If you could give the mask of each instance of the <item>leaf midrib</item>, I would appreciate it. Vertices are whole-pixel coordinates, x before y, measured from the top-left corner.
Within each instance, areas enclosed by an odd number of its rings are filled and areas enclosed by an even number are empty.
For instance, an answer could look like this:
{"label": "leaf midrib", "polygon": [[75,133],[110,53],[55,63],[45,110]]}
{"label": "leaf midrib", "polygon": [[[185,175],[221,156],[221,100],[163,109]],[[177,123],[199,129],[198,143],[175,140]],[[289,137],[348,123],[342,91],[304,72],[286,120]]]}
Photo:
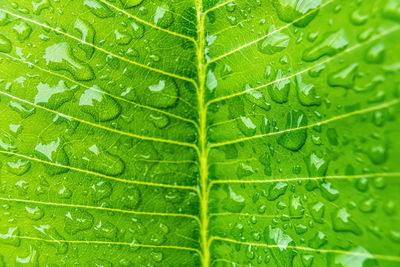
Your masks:
{"label": "leaf midrib", "polygon": [[206,13],[203,13],[203,5],[202,0],[195,0],[197,27],[198,44],[196,46],[197,67],[198,93],[198,100],[199,132],[198,150],[199,156],[200,180],[200,225],[201,259],[203,267],[209,267],[210,257],[208,234],[208,225],[209,221],[208,212],[208,164],[207,159],[208,159],[207,136],[207,107],[205,101],[205,86],[206,68],[204,51],[205,47],[205,19]]}

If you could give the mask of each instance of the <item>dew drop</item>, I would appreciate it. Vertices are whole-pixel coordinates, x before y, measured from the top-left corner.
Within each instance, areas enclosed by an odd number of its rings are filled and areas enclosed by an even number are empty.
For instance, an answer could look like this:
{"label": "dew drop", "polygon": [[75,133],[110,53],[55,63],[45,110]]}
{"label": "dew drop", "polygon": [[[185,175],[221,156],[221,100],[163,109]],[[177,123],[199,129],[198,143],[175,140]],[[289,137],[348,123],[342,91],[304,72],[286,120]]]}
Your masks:
{"label": "dew drop", "polygon": [[107,121],[112,120],[116,118],[120,115],[121,111],[121,107],[114,99],[107,95],[103,93],[101,89],[96,84],[90,88],[84,91],[80,97],[79,102],[79,106],[82,111],[86,113],[91,115],[95,121]]}
{"label": "dew drop", "polygon": [[83,210],[79,209],[74,209],[68,212],[67,212],[65,216],[65,220],[64,229],[66,233],[71,234],[73,235],[77,233],[85,230],[89,230],[93,225],[93,220],[94,222],[93,216],[89,213]]}
{"label": "dew drop", "polygon": [[11,52],[12,46],[12,45],[9,39],[7,39],[4,35],[0,34],[0,52],[8,53]]}
{"label": "dew drop", "polygon": [[[276,29],[273,25],[269,29],[267,34],[268,36],[258,42],[258,50],[262,53],[270,55],[274,54],[283,50],[289,45],[290,37],[287,35],[281,32],[276,32],[275,33]],[[271,33],[274,32],[273,34]]]}
{"label": "dew drop", "polygon": [[298,151],[305,143],[307,136],[307,130],[300,128],[307,125],[307,119],[305,114],[301,111],[296,110],[292,110],[287,114],[286,129],[293,129],[293,130],[285,132],[279,136],[277,140],[278,144],[284,147],[289,150],[294,151]]}
{"label": "dew drop", "polygon": [[67,42],[63,42],[61,43],[55,44],[46,48],[45,53],[43,57],[46,61],[47,66],[53,70],[62,70],[67,71],[72,74],[74,78],[80,81],[85,81],[94,79],[95,77],[94,73],[91,67],[86,63],[79,60],[73,56],[71,47]]}
{"label": "dew drop", "polygon": [[349,42],[344,29],[341,29],[335,32],[327,34],[322,41],[317,44],[313,47],[306,49],[303,54],[303,60],[308,61],[313,61],[318,59],[323,56],[332,56],[344,50],[348,46]]}

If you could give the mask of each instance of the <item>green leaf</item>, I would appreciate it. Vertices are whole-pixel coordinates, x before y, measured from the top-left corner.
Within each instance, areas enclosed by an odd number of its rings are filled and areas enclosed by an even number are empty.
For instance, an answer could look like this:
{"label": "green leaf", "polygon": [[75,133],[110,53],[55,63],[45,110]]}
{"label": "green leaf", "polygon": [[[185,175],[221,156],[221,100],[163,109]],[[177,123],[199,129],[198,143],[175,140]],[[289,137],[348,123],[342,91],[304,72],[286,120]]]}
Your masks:
{"label": "green leaf", "polygon": [[343,267],[398,266],[400,259],[400,165],[400,125],[399,120],[400,84],[400,2],[396,0],[346,1],[342,0],[53,0],[0,0],[0,266],[320,266]]}

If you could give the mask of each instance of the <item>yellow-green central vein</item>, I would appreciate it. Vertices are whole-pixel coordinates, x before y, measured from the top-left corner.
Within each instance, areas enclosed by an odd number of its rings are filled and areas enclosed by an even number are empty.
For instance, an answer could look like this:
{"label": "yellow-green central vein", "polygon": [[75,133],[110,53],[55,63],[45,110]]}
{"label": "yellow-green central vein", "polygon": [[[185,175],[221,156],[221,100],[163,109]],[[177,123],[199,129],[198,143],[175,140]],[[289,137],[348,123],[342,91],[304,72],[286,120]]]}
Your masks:
{"label": "yellow-green central vein", "polygon": [[200,177],[200,228],[201,250],[202,265],[208,267],[210,260],[209,244],[208,239],[208,183],[207,142],[206,107],[204,99],[205,97],[205,82],[206,68],[204,52],[205,45],[204,34],[205,13],[202,12],[203,6],[202,0],[196,0],[197,37],[198,35],[196,48],[198,79],[198,89],[199,127],[199,138],[198,147],[199,155]]}

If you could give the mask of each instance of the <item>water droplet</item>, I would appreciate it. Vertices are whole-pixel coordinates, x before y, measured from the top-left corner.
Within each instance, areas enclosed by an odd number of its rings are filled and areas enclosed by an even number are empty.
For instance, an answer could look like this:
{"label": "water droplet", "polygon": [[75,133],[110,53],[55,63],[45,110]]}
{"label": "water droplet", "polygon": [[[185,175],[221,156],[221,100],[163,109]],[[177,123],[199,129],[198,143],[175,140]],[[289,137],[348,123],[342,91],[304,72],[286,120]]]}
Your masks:
{"label": "water droplet", "polygon": [[330,161],[325,158],[325,156],[318,152],[311,152],[305,159],[306,166],[310,177],[321,177],[325,176],[328,168],[329,162]]}
{"label": "water droplet", "polygon": [[400,22],[400,5],[398,1],[396,0],[388,0],[383,10],[383,13],[384,17],[390,19]]}
{"label": "water droplet", "polygon": [[93,54],[95,49],[93,46],[87,45],[88,43],[93,45],[95,36],[95,31],[93,27],[90,23],[85,20],[84,20],[77,18],[74,25],[74,28],[81,36],[82,43],[78,44],[79,48],[83,50],[86,54],[87,59],[91,58]]}
{"label": "water droplet", "polygon": [[206,81],[206,85],[207,87],[211,92],[217,87],[218,83],[215,75],[213,71],[210,69],[207,73]]}
{"label": "water droplet", "polygon": [[374,211],[376,207],[376,200],[372,198],[368,198],[366,199],[365,199],[360,203],[359,208],[362,212],[366,213],[370,213]]}
{"label": "water droplet", "polygon": [[304,214],[305,209],[304,209],[303,205],[299,196],[294,195],[290,195],[289,198],[289,213],[291,216],[298,217],[302,217]]}
{"label": "water droplet", "polygon": [[4,133],[0,133],[0,147],[6,151],[13,152],[17,152],[17,149],[14,143],[12,136],[9,135]]}
{"label": "water droplet", "polygon": [[144,33],[144,27],[136,22],[131,22],[129,32],[133,39],[139,39],[143,37]]}
{"label": "water droplet", "polygon": [[386,187],[386,182],[384,178],[382,177],[378,177],[374,179],[373,178],[373,183],[374,187],[378,189],[382,189]]}
{"label": "water droplet", "polygon": [[35,104],[42,104],[47,107],[51,109],[57,109],[63,104],[71,100],[74,94],[74,90],[76,86],[68,88],[63,80],[60,80],[57,85],[52,86],[48,84],[40,82],[36,87],[37,91],[34,101]]}
{"label": "water droplet", "polygon": [[[290,38],[289,36],[281,32],[274,32],[276,30],[274,26],[271,26],[268,31],[267,35],[269,35],[264,39],[259,41],[257,46],[259,51],[262,53],[271,55],[281,51],[285,49],[289,44]],[[272,34],[273,31],[274,33]]]}
{"label": "water droplet", "polygon": [[292,151],[298,151],[304,144],[306,140],[307,136],[307,130],[303,129],[295,130],[302,127],[307,126],[307,119],[303,111],[292,110],[287,114],[286,129],[294,129],[283,133],[278,137],[277,142],[282,146]]}
{"label": "water droplet", "polygon": [[157,262],[161,262],[163,259],[163,253],[161,252],[151,252],[151,256],[154,261]]}
{"label": "water droplet", "polygon": [[273,3],[274,6],[277,11],[278,17],[282,20],[289,23],[307,14],[310,14],[301,19],[293,24],[299,27],[304,27],[311,22],[318,13],[318,11],[311,12],[322,4],[322,0],[309,0],[305,1],[299,0],[274,0]]}
{"label": "water droplet", "polygon": [[308,244],[311,248],[318,249],[325,245],[328,242],[327,237],[323,232],[319,231],[317,232],[316,232],[313,238],[309,240]]}
{"label": "water droplet", "polygon": [[112,98],[104,94],[101,89],[96,84],[94,86],[84,91],[80,97],[79,101],[79,105],[82,111],[86,113],[91,115],[95,121],[107,121],[112,120],[119,116],[121,112],[121,108],[119,104]]}
{"label": "water droplet", "polygon": [[333,214],[332,212],[332,219],[333,229],[338,232],[351,232],[357,235],[361,235],[362,231],[358,225],[353,221],[351,216],[349,212],[348,212],[346,208],[339,208],[341,209],[337,209]]}
{"label": "water droplet", "polygon": [[137,92],[137,97],[141,103],[154,107],[161,108],[166,108],[172,106],[177,102],[178,98],[178,89],[176,83],[171,79],[165,78],[167,79],[159,80],[150,84],[146,89]]}
{"label": "water droplet", "polygon": [[275,228],[270,225],[265,228],[264,235],[265,242],[269,245],[278,245],[281,247],[271,250],[277,259],[278,258],[282,266],[293,266],[293,259],[297,254],[296,250],[291,248],[287,248],[288,245],[292,247],[296,245],[294,241],[290,236],[286,234],[279,228]]}
{"label": "water droplet", "polygon": [[278,70],[276,75],[274,84],[268,86],[268,92],[272,100],[280,104],[285,103],[288,101],[288,97],[290,88],[290,80],[284,78],[286,77],[283,71],[282,70]]}
{"label": "water droplet", "polygon": [[28,214],[29,218],[36,221],[36,220],[40,220],[44,215],[44,214],[43,210],[39,207],[37,206],[33,207],[25,206],[25,209]]}
{"label": "water droplet", "polygon": [[361,32],[360,33],[357,38],[359,38],[357,39],[361,42],[367,41],[366,40],[370,39],[375,31],[375,29],[373,28],[369,28]]}
{"label": "water droplet", "polygon": [[223,201],[223,203],[222,204],[224,209],[230,212],[237,212],[235,213],[241,212],[245,205],[245,198],[237,193],[229,186],[228,185],[225,189],[227,196]]}
{"label": "water droplet", "polygon": [[326,66],[327,65],[322,64],[320,65],[319,65],[315,67],[310,70],[309,69],[308,75],[309,73],[310,77],[312,77],[316,78],[320,76],[323,70],[325,70]]}
{"label": "water droplet", "polygon": [[23,118],[27,118],[35,113],[35,108],[34,108],[30,105],[23,103],[12,101],[10,101],[9,104],[11,108],[12,109],[19,113]]}
{"label": "water droplet", "polygon": [[101,181],[94,184],[90,187],[92,192],[93,192],[94,198],[98,201],[102,200],[110,196],[112,192],[112,187],[110,183],[109,182]]}
{"label": "water droplet", "polygon": [[59,185],[56,190],[57,192],[57,196],[61,199],[67,199],[71,198],[72,194],[72,192],[67,186],[63,185]]}
{"label": "water droplet", "polygon": [[269,111],[271,108],[270,104],[266,101],[264,96],[263,93],[258,90],[252,90],[250,85],[246,83],[245,90],[248,90],[245,96],[247,100],[254,104],[255,105],[265,110],[265,111]]}
{"label": "water droplet", "polygon": [[322,224],[324,221],[325,205],[321,202],[317,202],[310,205],[310,212],[315,222],[320,223]]}
{"label": "water droplet", "polygon": [[7,233],[0,233],[0,242],[17,247],[20,245],[20,238],[17,236],[20,236],[20,231],[18,227],[11,227],[7,229]]}
{"label": "water droplet", "polygon": [[104,238],[111,240],[115,240],[117,235],[118,230],[116,226],[111,223],[107,221],[104,222],[100,220],[95,224],[94,228],[94,232],[97,237]]}
{"label": "water droplet", "polygon": [[278,199],[281,196],[286,192],[288,185],[287,183],[281,182],[277,182],[272,184],[271,184],[269,188],[268,193],[266,196],[267,199],[271,201]]}
{"label": "water droplet", "polygon": [[[90,265],[98,267],[113,267],[113,264],[109,261],[102,259],[97,258],[97,259],[92,260],[90,261]],[[89,262],[88,263],[89,265]]]}
{"label": "water droplet", "polygon": [[87,169],[107,175],[114,176],[120,175],[124,171],[125,167],[125,163],[117,156],[111,154],[107,151],[102,148],[102,146],[98,146],[93,140],[88,140],[84,141],[78,141],[73,143],[67,144],[65,148],[70,156],[71,165],[77,166],[81,166],[81,168]]}
{"label": "water droplet", "polygon": [[120,32],[117,28],[114,32],[116,43],[120,45],[126,45],[130,43],[133,37],[125,32]]}
{"label": "water droplet", "polygon": [[387,159],[388,155],[387,152],[387,148],[385,144],[378,144],[374,146],[372,146],[370,147],[367,154],[372,163],[379,165],[380,164],[384,163]]}
{"label": "water droplet", "polygon": [[130,210],[133,210],[137,208],[141,200],[141,193],[137,187],[130,186],[126,189],[125,193],[120,200],[124,208],[126,208]]}
{"label": "water droplet", "polygon": [[366,267],[364,266],[373,267],[378,266],[376,260],[375,260],[373,255],[371,255],[365,248],[358,246],[360,247],[355,247],[350,249],[349,252],[351,253],[337,254],[328,254],[327,257],[328,263],[328,267]]}
{"label": "water droplet", "polygon": [[150,116],[149,116],[151,121],[154,125],[156,127],[160,129],[162,129],[166,127],[169,123],[169,121],[168,117],[162,114],[153,113],[155,114],[150,114]]}
{"label": "water droplet", "polygon": [[55,44],[46,48],[45,53],[43,57],[46,61],[47,66],[53,70],[62,70],[67,71],[72,74],[73,77],[78,80],[83,81],[91,80],[95,78],[94,72],[90,66],[84,62],[79,60],[73,55],[72,50],[69,44],[65,42]]}
{"label": "water droplet", "polygon": [[335,32],[327,34],[321,42],[317,44],[313,47],[306,49],[303,54],[303,60],[308,61],[313,61],[321,57],[326,55],[328,56],[332,56],[344,50],[348,46],[349,42],[344,29],[341,29]]}
{"label": "water droplet", "polygon": [[39,2],[32,2],[33,9],[33,13],[37,15],[41,15],[39,14],[45,9],[51,8],[50,7],[50,5],[49,0],[42,0]]}
{"label": "water droplet", "polygon": [[303,254],[301,258],[302,263],[304,267],[311,267],[313,263],[314,257],[313,255],[307,255]]}
{"label": "water droplet", "polygon": [[4,26],[4,25],[8,24],[9,20],[8,19],[8,14],[2,11],[0,11],[0,26]]}
{"label": "water droplet", "polygon": [[19,41],[22,42],[28,38],[32,32],[32,29],[30,25],[25,22],[20,22],[20,23],[14,26],[13,28],[16,34]]}
{"label": "water droplet", "polygon": [[306,226],[302,224],[295,224],[294,227],[295,228],[296,234],[301,235],[307,232],[308,230],[307,226]]}
{"label": "water droplet", "polygon": [[65,215],[65,220],[64,229],[66,233],[71,234],[75,234],[81,231],[88,230],[92,227],[93,223],[93,216],[89,213],[83,210],[79,209],[74,209],[70,211]]}
{"label": "water droplet", "polygon": [[100,18],[107,18],[113,16],[114,14],[109,8],[108,6],[98,0],[84,0],[83,5],[87,7],[90,11],[92,13],[96,16]]}
{"label": "water droplet", "polygon": [[11,52],[12,46],[12,45],[9,39],[7,39],[4,35],[0,34],[0,52],[8,53]]}
{"label": "water droplet", "polygon": [[385,44],[381,43],[378,43],[369,48],[367,52],[366,53],[365,58],[366,62],[374,64],[380,64],[384,62],[385,56],[385,51],[386,49]]}
{"label": "water droplet", "polygon": [[305,106],[318,106],[322,103],[321,102],[320,96],[316,96],[316,90],[314,85],[310,83],[308,84],[302,81],[302,79],[301,75],[297,75],[296,78],[296,83],[297,95],[300,103]]}
{"label": "water droplet", "polygon": [[388,201],[384,204],[383,209],[387,215],[391,216],[395,214],[396,210],[396,203],[394,201],[390,200],[391,201]]}
{"label": "water droplet", "polygon": [[137,6],[143,2],[143,0],[121,0],[122,3],[124,8],[130,8],[136,6]]}
{"label": "water droplet", "polygon": [[[69,162],[69,160],[65,152],[60,138],[56,138],[58,140],[47,143],[40,142],[37,146],[36,144],[35,150],[37,155],[39,159],[47,160],[53,163],[60,164],[66,166],[68,166]],[[45,165],[46,167],[46,171],[51,174],[58,174],[67,172],[69,170],[66,168],[61,168],[53,166]]]}
{"label": "water droplet", "polygon": [[356,10],[352,12],[350,16],[350,21],[355,25],[362,25],[366,23],[369,17],[368,14],[361,14],[360,10]]}
{"label": "water droplet", "polygon": [[265,152],[259,159],[260,163],[264,166],[264,174],[268,176],[271,176],[272,172],[271,167],[271,162],[270,157],[268,153],[269,152]]}
{"label": "water droplet", "polygon": [[337,189],[333,188],[332,183],[328,182],[323,182],[325,183],[320,184],[320,188],[322,196],[326,199],[330,201],[332,201],[336,200],[339,196],[339,192]]}
{"label": "water droplet", "polygon": [[336,72],[333,73],[328,76],[328,84],[333,87],[340,86],[348,89],[353,88],[358,68],[359,64],[357,63],[353,63],[348,66],[341,69]]}
{"label": "water droplet", "polygon": [[29,170],[31,165],[30,161],[23,159],[14,159],[16,160],[11,160],[7,162],[7,166],[9,171],[14,174],[20,176],[24,174]]}
{"label": "water droplet", "polygon": [[237,122],[238,127],[242,133],[246,136],[252,136],[255,134],[256,130],[256,126],[250,118],[242,116]]}
{"label": "water droplet", "polygon": [[174,21],[173,13],[170,9],[170,7],[168,4],[164,3],[163,3],[158,6],[157,8],[154,17],[154,25],[156,25],[163,28],[168,28]]}
{"label": "water droplet", "polygon": [[40,232],[44,237],[44,239],[50,240],[54,240],[54,242],[51,242],[45,243],[51,246],[55,246],[57,249],[57,253],[61,254],[65,254],[67,251],[68,247],[68,243],[61,241],[65,241],[64,237],[61,236],[55,228],[50,225],[33,225],[33,229],[34,228]]}
{"label": "water droplet", "polygon": [[240,163],[238,167],[237,166],[236,174],[239,179],[249,176],[255,173],[255,170],[249,165],[245,163]]}

